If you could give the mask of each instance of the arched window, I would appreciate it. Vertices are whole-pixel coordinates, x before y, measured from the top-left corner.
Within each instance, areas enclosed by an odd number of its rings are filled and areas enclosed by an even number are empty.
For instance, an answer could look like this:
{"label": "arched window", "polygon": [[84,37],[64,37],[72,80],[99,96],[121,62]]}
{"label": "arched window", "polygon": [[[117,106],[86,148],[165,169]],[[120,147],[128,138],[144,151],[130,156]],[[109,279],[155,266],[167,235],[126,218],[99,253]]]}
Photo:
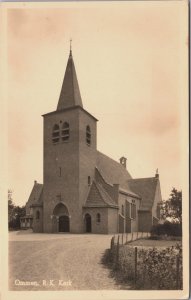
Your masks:
{"label": "arched window", "polygon": [[89,124],[86,128],[86,141],[89,146],[91,143],[91,130]]}
{"label": "arched window", "polygon": [[68,141],[69,140],[69,136],[70,132],[68,131],[70,131],[69,127],[69,123],[65,122],[62,127],[62,135],[61,133],[62,137],[62,141]]}
{"label": "arched window", "polygon": [[40,212],[38,211],[36,211],[36,219],[40,219]]}
{"label": "arched window", "polygon": [[124,214],[124,205],[122,205],[122,209],[121,210],[123,216]]}
{"label": "arched window", "polygon": [[60,138],[60,130],[59,125],[55,124],[53,128],[52,135],[52,139],[53,143],[58,143]]}
{"label": "arched window", "polygon": [[96,218],[96,222],[99,223],[101,222],[101,217],[100,213],[97,213]]}
{"label": "arched window", "polygon": [[91,178],[92,177],[88,176],[88,185],[91,185]]}

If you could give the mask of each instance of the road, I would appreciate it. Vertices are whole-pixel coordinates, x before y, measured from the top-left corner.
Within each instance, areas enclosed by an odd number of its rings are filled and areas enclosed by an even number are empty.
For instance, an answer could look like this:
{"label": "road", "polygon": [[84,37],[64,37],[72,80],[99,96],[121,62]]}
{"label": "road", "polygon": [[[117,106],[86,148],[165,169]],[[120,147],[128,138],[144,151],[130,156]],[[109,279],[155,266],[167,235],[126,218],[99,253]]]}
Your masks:
{"label": "road", "polygon": [[109,269],[102,264],[102,258],[105,250],[109,248],[111,235],[77,234],[34,234],[30,232],[16,232],[10,233],[9,252],[9,286],[10,290],[104,290],[123,289],[121,285],[116,284],[115,279],[111,277]]}

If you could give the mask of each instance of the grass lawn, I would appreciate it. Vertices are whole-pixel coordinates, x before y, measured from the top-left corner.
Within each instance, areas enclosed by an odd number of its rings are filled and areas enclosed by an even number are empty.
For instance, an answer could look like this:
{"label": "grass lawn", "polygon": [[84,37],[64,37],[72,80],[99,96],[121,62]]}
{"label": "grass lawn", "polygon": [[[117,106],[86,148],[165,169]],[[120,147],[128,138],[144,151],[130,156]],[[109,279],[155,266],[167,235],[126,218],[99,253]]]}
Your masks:
{"label": "grass lawn", "polygon": [[144,239],[141,239],[128,243],[128,245],[136,246],[151,247],[168,247],[175,246],[178,242],[178,244],[182,244],[182,242],[178,240],[158,240]]}

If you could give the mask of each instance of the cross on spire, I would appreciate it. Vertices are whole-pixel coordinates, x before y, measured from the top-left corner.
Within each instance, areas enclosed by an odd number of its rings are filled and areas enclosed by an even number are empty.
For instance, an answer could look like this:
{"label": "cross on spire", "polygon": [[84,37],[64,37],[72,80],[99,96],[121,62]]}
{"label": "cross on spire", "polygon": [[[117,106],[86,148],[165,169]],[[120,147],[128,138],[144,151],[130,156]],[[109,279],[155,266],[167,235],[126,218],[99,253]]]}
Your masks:
{"label": "cross on spire", "polygon": [[70,39],[70,55],[72,55],[72,39]]}

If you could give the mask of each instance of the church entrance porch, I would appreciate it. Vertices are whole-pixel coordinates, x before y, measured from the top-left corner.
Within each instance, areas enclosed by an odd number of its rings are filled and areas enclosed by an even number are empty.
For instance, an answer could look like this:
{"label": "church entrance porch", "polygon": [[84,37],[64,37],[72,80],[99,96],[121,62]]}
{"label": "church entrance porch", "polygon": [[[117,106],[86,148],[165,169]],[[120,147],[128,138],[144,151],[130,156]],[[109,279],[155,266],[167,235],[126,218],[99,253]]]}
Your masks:
{"label": "church entrance porch", "polygon": [[56,233],[59,232],[64,232],[62,233],[70,232],[70,217],[68,209],[64,203],[60,202],[55,207],[53,211],[53,215],[51,216],[52,222],[52,232]]}
{"label": "church entrance porch", "polygon": [[67,215],[63,216],[60,216],[59,219],[59,232],[67,232],[71,231],[69,229],[69,216],[65,216]]}
{"label": "church entrance porch", "polygon": [[91,233],[92,231],[92,225],[91,218],[90,214],[86,214],[85,217],[85,228],[87,233]]}

